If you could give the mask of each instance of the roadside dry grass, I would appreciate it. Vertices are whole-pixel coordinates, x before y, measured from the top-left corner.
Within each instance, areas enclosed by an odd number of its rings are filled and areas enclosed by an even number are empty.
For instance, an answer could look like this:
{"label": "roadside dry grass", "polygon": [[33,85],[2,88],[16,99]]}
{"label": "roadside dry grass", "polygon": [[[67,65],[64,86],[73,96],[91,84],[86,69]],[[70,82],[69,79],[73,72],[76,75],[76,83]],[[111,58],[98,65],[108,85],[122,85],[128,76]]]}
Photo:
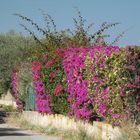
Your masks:
{"label": "roadside dry grass", "polygon": [[121,124],[122,138],[119,140],[140,140],[140,125],[136,125],[136,124],[129,120],[122,122]]}
{"label": "roadside dry grass", "polygon": [[96,138],[93,136],[89,136],[84,128],[79,126],[78,130],[77,131],[73,130],[67,130],[55,128],[52,126],[51,125],[47,127],[44,127],[37,125],[30,124],[29,122],[22,118],[23,117],[19,114],[20,115],[15,114],[17,115],[12,114],[14,115],[10,115],[6,120],[7,123],[13,126],[19,127],[21,128],[33,130],[33,131],[49,135],[57,136],[61,138],[63,140],[101,140],[101,136],[100,138]]}
{"label": "roadside dry grass", "polygon": [[[103,134],[98,135],[98,137],[92,136],[90,136],[87,132],[86,128],[83,127],[83,125],[78,125],[78,129],[74,130],[70,129],[57,128],[55,127],[51,124],[45,127],[37,125],[34,125],[25,120],[20,114],[14,114],[10,116],[9,116],[7,120],[7,123],[12,125],[26,129],[29,129],[34,131],[37,132],[49,135],[57,136],[61,138],[61,140],[114,140],[114,139],[113,139],[109,137],[106,138],[101,136]],[[115,139],[116,140],[140,140],[140,127],[139,127],[130,121],[125,121],[120,125],[122,126],[120,128],[122,136],[117,139]]]}

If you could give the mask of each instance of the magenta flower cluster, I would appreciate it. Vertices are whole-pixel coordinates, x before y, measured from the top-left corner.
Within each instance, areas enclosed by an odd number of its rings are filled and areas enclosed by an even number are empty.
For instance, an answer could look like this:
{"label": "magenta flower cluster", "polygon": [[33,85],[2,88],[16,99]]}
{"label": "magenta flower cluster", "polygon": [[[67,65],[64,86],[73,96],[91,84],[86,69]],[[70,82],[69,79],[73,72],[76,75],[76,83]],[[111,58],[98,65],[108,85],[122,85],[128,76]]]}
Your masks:
{"label": "magenta flower cluster", "polygon": [[[96,109],[95,110],[97,114],[105,119],[108,115],[114,115],[113,112],[113,108],[111,106],[111,102],[113,98],[113,94],[112,96],[110,89],[110,85],[106,85],[105,87],[105,83],[108,79],[108,75],[103,75],[102,70],[105,70],[107,67],[106,61],[108,57],[110,57],[113,52],[118,52],[120,50],[119,47],[115,46],[96,46],[89,50],[89,59],[94,63],[85,68],[88,68],[91,74],[91,79],[87,79],[93,84],[92,89],[93,91],[94,89],[94,105],[96,105]],[[119,116],[118,113],[117,116]],[[110,116],[112,117],[114,116]],[[113,93],[114,95],[114,92]]]}
{"label": "magenta flower cluster", "polygon": [[[83,47],[85,48],[68,48],[63,51],[64,53],[64,57],[62,63],[64,70],[66,74],[67,84],[67,90],[70,94],[68,98],[69,103],[70,101],[71,110],[70,114],[76,116],[77,118],[88,119],[90,118],[93,112],[94,111],[90,108],[91,104],[96,105],[97,107],[95,111],[100,116],[106,118],[106,114],[112,113],[112,107],[108,108],[107,106],[109,103],[111,99],[110,91],[109,86],[104,89],[101,90],[101,87],[104,83],[103,79],[98,71],[96,71],[96,67],[100,67],[98,68],[103,69],[106,67],[105,59],[110,56],[113,52],[119,51],[119,47],[113,46],[108,46],[110,47],[104,46],[94,46],[90,48]],[[88,54],[90,58],[90,59],[94,64],[89,66],[88,68],[89,68],[93,76],[91,79],[85,79],[83,76],[83,70],[85,67],[85,58]],[[95,89],[91,89],[95,91],[95,95],[88,93],[88,85],[91,80],[94,84]],[[89,96],[92,95],[94,96]]]}
{"label": "magenta flower cluster", "polygon": [[50,98],[48,94],[46,92],[45,94],[45,89],[44,84],[41,79],[41,72],[40,74],[41,66],[42,66],[40,62],[39,61],[36,61],[32,62],[32,71],[33,83],[35,92],[35,96],[36,110],[39,112],[45,113],[49,113],[49,114],[51,113],[50,102]]}
{"label": "magenta flower cluster", "polygon": [[14,69],[11,75],[11,78],[12,90],[15,98],[16,97],[18,96],[17,85],[17,74],[15,70]]}
{"label": "magenta flower cluster", "polygon": [[87,48],[66,48],[64,51],[64,57],[62,63],[66,75],[67,85],[67,90],[69,93],[68,101],[70,104],[70,106],[71,110],[70,115],[76,116],[74,117],[88,120],[91,116],[93,111],[90,108],[90,106],[92,102],[92,98],[89,98],[88,92],[87,91],[87,87],[88,81],[83,79],[83,76],[82,71],[84,67],[84,58],[87,53],[90,50]]}
{"label": "magenta flower cluster", "polygon": [[23,104],[21,100],[19,99],[19,95],[17,87],[17,74],[16,70],[13,70],[11,76],[11,81],[12,87],[13,95],[16,100],[16,104],[19,109],[22,109],[23,108]]}

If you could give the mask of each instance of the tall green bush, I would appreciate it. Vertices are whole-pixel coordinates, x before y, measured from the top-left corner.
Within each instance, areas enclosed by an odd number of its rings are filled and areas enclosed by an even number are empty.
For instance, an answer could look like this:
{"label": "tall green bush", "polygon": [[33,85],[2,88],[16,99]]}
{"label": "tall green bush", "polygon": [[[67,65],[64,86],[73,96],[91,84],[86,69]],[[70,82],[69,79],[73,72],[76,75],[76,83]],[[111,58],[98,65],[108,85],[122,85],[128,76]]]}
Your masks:
{"label": "tall green bush", "polygon": [[25,103],[27,99],[27,85],[33,81],[32,79],[31,64],[32,63],[26,62],[22,62],[17,68],[17,88],[19,96],[19,98],[25,105]]}
{"label": "tall green bush", "polygon": [[35,47],[35,43],[34,40],[30,37],[25,37],[16,33],[12,31],[11,32],[5,33],[6,34],[2,33],[0,35],[0,84],[2,88],[3,92],[9,88],[10,86],[10,79],[11,71],[18,66],[19,62],[24,61],[31,61],[32,55],[32,49],[36,48]]}

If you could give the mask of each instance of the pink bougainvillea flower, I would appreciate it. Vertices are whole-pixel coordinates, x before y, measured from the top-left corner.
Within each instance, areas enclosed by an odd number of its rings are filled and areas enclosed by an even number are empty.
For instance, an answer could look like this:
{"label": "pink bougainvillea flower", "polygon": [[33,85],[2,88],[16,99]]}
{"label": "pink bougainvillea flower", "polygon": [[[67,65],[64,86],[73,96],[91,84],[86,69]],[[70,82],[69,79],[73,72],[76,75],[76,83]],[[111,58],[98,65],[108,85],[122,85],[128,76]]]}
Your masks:
{"label": "pink bougainvillea flower", "polygon": [[16,100],[16,102],[17,108],[22,109],[23,109],[23,103],[20,99],[20,97],[19,99],[20,95],[17,88],[17,73],[15,69],[12,73],[11,78],[12,83],[12,87],[13,95]]}
{"label": "pink bougainvillea flower", "polygon": [[[73,115],[78,118],[87,119],[87,121],[90,117],[92,113],[92,110],[89,109],[89,104],[91,104],[89,97],[88,99],[87,89],[87,85],[88,81],[84,80],[82,74],[82,70],[84,67],[84,58],[86,55],[89,49],[89,48],[84,47],[86,48],[66,48],[64,51],[64,58],[62,62],[62,65],[66,74],[67,86],[68,86],[67,90],[70,94],[68,98],[68,102],[70,103],[71,110],[72,111],[68,113],[72,115]],[[86,106],[86,107],[84,106],[85,104]]]}
{"label": "pink bougainvillea flower", "polygon": [[112,114],[112,118],[117,119],[120,117],[120,114]]}
{"label": "pink bougainvillea flower", "polygon": [[49,60],[45,66],[46,69],[55,62],[53,60]]}
{"label": "pink bougainvillea flower", "polygon": [[113,109],[114,108],[110,108],[109,110],[108,108],[108,113],[112,113]]}
{"label": "pink bougainvillea flower", "polygon": [[49,79],[50,77],[49,81],[52,82],[54,77],[56,76],[56,73],[55,72],[51,72],[49,75]]}
{"label": "pink bougainvillea flower", "polygon": [[56,85],[56,89],[55,87],[53,94],[56,95],[62,91],[63,89],[60,82],[59,81]]}
{"label": "pink bougainvillea flower", "polygon": [[[36,111],[41,112],[46,112],[50,114],[52,113],[51,111],[50,102],[50,98],[48,94],[46,92],[45,94],[45,89],[44,84],[41,78],[41,66],[42,66],[41,62],[35,61],[33,61],[32,64],[32,74],[33,82],[35,93],[35,97]],[[51,62],[48,63],[49,65],[53,63]]]}
{"label": "pink bougainvillea flower", "polygon": [[41,69],[41,63],[38,61],[33,61],[32,64],[32,71],[35,71],[33,70],[37,71]]}

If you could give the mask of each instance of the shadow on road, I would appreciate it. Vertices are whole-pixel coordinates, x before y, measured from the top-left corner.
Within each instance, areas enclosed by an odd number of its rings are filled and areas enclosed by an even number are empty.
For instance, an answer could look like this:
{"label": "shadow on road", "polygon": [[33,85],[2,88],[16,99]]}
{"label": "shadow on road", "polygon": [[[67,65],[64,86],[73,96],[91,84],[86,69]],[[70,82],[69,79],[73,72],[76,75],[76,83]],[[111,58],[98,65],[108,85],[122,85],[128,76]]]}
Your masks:
{"label": "shadow on road", "polygon": [[9,128],[5,127],[5,122],[6,112],[5,112],[1,110],[0,111],[0,137],[3,136],[32,136],[29,134],[25,134],[27,133],[22,132],[22,130],[14,128]]}
{"label": "shadow on road", "polygon": [[21,130],[20,129],[10,128],[0,128],[0,136],[31,136],[31,134],[22,133],[20,132]]}
{"label": "shadow on road", "polygon": [[5,123],[4,118],[6,117],[6,113],[4,111],[0,111],[0,124],[1,124]]}

